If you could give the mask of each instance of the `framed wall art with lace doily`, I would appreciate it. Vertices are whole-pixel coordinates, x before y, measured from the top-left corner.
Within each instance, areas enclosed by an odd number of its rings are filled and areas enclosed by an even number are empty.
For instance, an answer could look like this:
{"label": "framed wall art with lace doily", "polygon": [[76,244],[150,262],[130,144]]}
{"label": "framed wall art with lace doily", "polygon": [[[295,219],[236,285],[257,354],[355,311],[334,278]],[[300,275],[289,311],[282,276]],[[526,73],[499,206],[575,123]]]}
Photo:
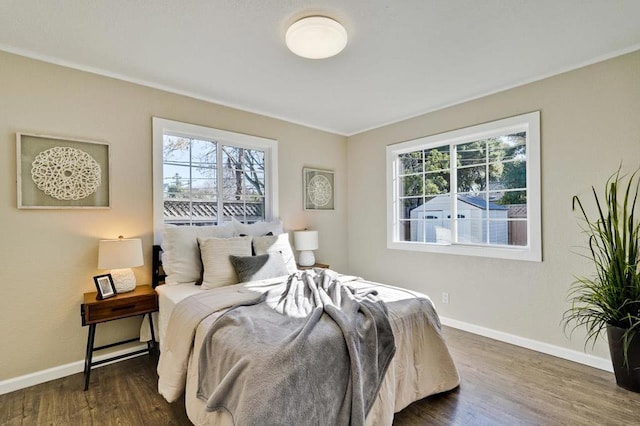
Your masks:
{"label": "framed wall art with lace doily", "polygon": [[104,143],[23,133],[17,133],[17,194],[18,208],[48,209],[103,208],[110,208],[109,162],[109,145]]}
{"label": "framed wall art with lace doily", "polygon": [[334,171],[307,168],[303,168],[304,205],[304,210],[334,210]]}

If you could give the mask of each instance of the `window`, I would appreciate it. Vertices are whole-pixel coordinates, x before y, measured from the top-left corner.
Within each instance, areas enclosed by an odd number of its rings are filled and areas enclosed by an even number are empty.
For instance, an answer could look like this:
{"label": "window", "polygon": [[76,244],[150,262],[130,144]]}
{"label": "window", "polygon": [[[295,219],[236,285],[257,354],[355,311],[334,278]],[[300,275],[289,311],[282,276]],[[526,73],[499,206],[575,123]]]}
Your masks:
{"label": "window", "polygon": [[153,117],[154,176],[154,221],[157,241],[164,224],[185,225],[215,225],[235,218],[242,222],[249,223],[261,220],[270,220],[277,215],[277,179],[276,175],[277,141],[162,119]]}
{"label": "window", "polygon": [[540,144],[539,111],[493,122],[388,146],[387,151],[388,248],[537,261],[541,261],[540,189]]}

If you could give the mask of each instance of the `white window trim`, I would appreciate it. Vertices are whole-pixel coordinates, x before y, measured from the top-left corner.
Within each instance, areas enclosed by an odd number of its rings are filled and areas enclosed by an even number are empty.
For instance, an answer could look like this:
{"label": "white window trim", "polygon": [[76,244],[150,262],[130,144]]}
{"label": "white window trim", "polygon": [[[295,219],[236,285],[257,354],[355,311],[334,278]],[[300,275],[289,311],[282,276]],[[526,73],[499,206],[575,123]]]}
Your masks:
{"label": "white window trim", "polygon": [[265,220],[270,221],[278,217],[278,178],[277,174],[278,166],[278,145],[276,140],[232,132],[208,127],[153,117],[152,121],[153,157],[153,210],[154,232],[154,244],[161,244],[164,226],[163,185],[163,138],[165,133],[194,138],[201,138],[205,140],[212,140],[243,148],[264,150],[265,154],[265,174],[267,178],[265,184]]}
{"label": "white window trim", "polygon": [[[386,146],[387,174],[387,248],[394,249],[496,258],[542,262],[541,225],[540,166],[540,111],[530,113],[474,126]],[[422,148],[472,141],[526,129],[527,171],[526,177],[527,185],[527,225],[528,245],[523,247],[517,246],[512,247],[479,245],[457,243],[445,244],[399,241],[397,237],[399,228],[399,209],[397,205],[399,184],[396,180],[399,155]],[[454,196],[451,204],[455,204]]]}

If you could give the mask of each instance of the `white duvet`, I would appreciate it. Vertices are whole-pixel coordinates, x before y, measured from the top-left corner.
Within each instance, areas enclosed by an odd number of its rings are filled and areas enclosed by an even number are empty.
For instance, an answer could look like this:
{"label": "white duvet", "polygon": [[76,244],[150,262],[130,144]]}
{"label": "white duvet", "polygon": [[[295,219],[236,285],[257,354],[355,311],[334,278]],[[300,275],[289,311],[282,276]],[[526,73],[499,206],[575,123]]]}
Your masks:
{"label": "white duvet", "polygon": [[[156,289],[160,295],[160,312],[158,326],[161,344],[161,353],[158,366],[159,382],[159,391],[170,403],[185,393],[185,404],[188,416],[195,425],[233,425],[231,418],[227,413],[205,411],[205,403],[196,397],[198,361],[194,358],[200,351],[203,339],[212,323],[229,307],[240,302],[253,299],[255,296],[277,280],[239,284],[205,291],[193,285],[160,286]],[[435,311],[409,309],[401,300],[418,297],[431,301],[425,295],[394,287],[373,283],[350,277],[341,276],[341,281],[348,281],[351,286],[365,288],[375,287],[381,297],[387,304],[396,346],[396,352],[383,381],[379,394],[367,418],[367,425],[392,425],[393,413],[401,410],[411,403],[430,395],[455,388],[459,383],[459,376],[440,331],[440,324]]]}

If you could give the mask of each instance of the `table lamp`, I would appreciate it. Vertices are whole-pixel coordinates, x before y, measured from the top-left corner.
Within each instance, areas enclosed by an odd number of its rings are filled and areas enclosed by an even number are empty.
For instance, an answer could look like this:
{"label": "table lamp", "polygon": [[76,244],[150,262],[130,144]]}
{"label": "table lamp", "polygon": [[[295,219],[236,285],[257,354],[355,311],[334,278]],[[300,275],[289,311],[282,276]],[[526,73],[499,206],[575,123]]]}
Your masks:
{"label": "table lamp", "polygon": [[318,231],[313,231],[306,230],[302,231],[294,231],[294,245],[296,249],[300,251],[298,262],[299,265],[304,266],[313,266],[315,263],[315,259],[313,251],[314,250],[318,249]]}
{"label": "table lamp", "polygon": [[134,290],[136,286],[136,281],[134,273],[130,268],[144,265],[141,239],[126,239],[122,236],[115,240],[99,240],[98,269],[110,269],[114,284],[117,294]]}

